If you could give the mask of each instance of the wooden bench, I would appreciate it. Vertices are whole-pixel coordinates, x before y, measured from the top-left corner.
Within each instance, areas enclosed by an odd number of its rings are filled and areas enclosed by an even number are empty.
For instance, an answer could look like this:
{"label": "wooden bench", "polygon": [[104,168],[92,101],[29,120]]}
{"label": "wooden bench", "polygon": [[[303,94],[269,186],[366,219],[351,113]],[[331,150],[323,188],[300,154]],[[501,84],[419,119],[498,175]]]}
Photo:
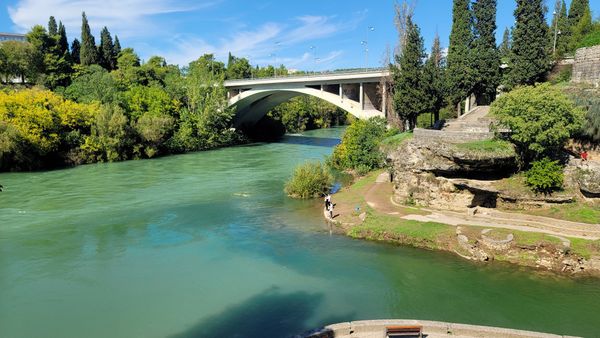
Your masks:
{"label": "wooden bench", "polygon": [[392,337],[413,336],[417,336],[420,338],[422,338],[422,325],[396,325],[394,326],[386,326],[386,337],[390,338]]}

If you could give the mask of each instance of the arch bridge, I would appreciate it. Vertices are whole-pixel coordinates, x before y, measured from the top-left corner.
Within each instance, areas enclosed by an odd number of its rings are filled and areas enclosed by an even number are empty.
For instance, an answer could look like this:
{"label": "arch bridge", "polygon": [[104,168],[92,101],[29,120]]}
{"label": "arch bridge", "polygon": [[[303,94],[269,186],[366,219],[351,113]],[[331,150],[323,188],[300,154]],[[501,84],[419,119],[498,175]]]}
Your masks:
{"label": "arch bridge", "polygon": [[380,84],[384,78],[389,76],[389,69],[370,69],[362,71],[324,73],[305,75],[255,79],[227,80],[224,85],[228,91],[228,105],[236,108],[236,115],[234,121],[234,127],[252,126],[274,107],[294,97],[302,95],[312,95],[335,105],[355,116],[362,119],[378,116],[385,117],[386,113],[386,103],[388,99],[385,86],[379,91]]}

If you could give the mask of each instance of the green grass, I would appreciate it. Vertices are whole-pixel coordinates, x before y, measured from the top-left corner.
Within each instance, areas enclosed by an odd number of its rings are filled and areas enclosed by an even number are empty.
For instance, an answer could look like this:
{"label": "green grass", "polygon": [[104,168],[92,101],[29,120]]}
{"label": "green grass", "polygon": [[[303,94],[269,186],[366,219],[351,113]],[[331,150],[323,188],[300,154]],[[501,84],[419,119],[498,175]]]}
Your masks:
{"label": "green grass", "polygon": [[600,255],[600,240],[593,241],[579,238],[568,238],[571,242],[571,248],[572,252],[578,254],[587,259],[589,259],[593,255]]}
{"label": "green grass", "polygon": [[596,224],[600,224],[600,206],[596,204],[590,204],[578,203],[576,202],[553,207],[549,209],[539,210],[534,210],[528,213],[536,215],[583,223]]}
{"label": "green grass", "polygon": [[414,133],[410,132],[404,132],[388,137],[381,141],[381,145],[385,148],[392,148],[397,147],[403,143],[403,142],[412,138]]}
{"label": "green grass", "polygon": [[502,140],[493,139],[491,140],[474,141],[463,143],[455,144],[454,146],[459,149],[473,152],[478,153],[491,153],[503,155],[514,155],[515,151],[514,147],[510,142]]}
{"label": "green grass", "polygon": [[389,215],[383,215],[373,211],[371,208],[367,208],[367,219],[361,224],[353,227],[349,230],[348,235],[355,238],[363,238],[373,240],[395,242],[400,242],[406,244],[410,244],[418,242],[423,246],[424,243],[426,247],[432,248],[436,248],[438,239],[452,235],[454,232],[454,227],[449,225],[433,222],[423,222],[411,220],[407,220]]}

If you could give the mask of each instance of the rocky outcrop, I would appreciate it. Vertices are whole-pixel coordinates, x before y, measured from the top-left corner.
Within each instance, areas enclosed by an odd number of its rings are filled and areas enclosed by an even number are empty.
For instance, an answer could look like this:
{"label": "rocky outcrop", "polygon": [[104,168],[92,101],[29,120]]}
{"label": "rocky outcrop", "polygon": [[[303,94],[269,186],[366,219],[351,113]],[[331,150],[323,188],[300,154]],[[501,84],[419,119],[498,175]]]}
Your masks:
{"label": "rocky outcrop", "polygon": [[581,193],[585,196],[591,198],[600,198],[600,164],[589,164],[587,163],[578,168],[577,179]]}
{"label": "rocky outcrop", "polygon": [[473,150],[458,144],[451,144],[434,140],[426,141],[413,139],[404,143],[396,149],[387,154],[388,161],[391,165],[395,187],[395,198],[397,202],[427,206],[455,209],[477,206],[495,207],[497,191],[484,184],[477,186],[467,184],[463,181],[457,182],[456,178],[483,178],[504,176],[516,171],[516,153],[510,149],[501,149],[497,151],[481,151]]}

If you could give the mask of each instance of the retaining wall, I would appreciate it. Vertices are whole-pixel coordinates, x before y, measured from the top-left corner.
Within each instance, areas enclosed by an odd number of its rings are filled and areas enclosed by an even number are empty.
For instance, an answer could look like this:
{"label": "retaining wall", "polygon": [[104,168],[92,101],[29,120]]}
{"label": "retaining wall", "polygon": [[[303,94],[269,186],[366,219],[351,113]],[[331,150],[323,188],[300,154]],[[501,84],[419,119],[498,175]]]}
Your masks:
{"label": "retaining wall", "polygon": [[600,45],[586,48],[581,48],[576,51],[574,65],[573,64],[572,82],[579,83],[591,83],[597,86],[600,86]]}

